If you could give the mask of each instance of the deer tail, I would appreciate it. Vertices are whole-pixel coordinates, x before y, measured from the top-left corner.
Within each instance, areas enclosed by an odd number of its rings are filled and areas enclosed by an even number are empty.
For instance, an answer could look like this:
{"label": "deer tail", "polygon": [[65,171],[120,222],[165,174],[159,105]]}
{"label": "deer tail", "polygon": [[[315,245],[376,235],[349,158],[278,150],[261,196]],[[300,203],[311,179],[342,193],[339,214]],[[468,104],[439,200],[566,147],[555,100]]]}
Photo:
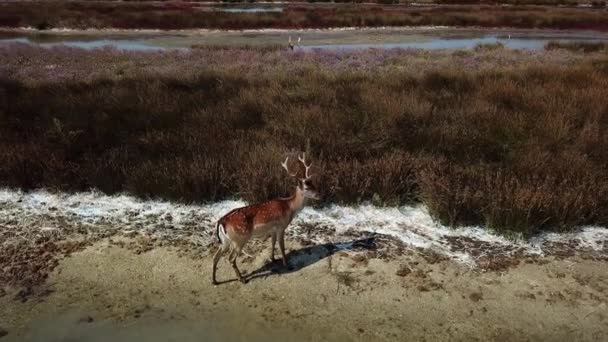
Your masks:
{"label": "deer tail", "polygon": [[219,222],[216,225],[216,235],[220,244],[223,245],[227,243],[228,241],[228,237],[226,233],[224,225],[221,222],[217,221]]}

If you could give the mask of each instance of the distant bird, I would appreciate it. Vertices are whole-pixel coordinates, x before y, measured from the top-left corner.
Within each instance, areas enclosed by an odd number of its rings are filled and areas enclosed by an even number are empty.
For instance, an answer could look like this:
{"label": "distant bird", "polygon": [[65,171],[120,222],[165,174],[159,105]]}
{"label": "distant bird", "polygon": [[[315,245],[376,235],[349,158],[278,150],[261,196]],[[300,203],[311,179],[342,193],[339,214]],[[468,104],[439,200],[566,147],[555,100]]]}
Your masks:
{"label": "distant bird", "polygon": [[289,35],[288,44],[289,48],[292,50],[294,50],[294,45],[292,41],[292,37],[290,36]]}
{"label": "distant bird", "polygon": [[300,46],[301,40],[302,40],[300,35],[298,38],[297,45]]}
{"label": "distant bird", "polygon": [[508,37],[509,41],[511,39],[511,35],[509,33]]}

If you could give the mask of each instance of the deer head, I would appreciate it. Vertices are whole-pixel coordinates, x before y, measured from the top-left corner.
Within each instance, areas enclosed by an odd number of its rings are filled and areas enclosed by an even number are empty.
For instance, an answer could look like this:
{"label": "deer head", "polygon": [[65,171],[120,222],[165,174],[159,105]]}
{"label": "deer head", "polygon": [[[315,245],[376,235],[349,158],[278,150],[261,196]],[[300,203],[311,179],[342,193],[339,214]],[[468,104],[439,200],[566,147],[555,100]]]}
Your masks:
{"label": "deer head", "polygon": [[298,160],[302,163],[305,169],[304,178],[298,178],[297,173],[293,173],[293,174],[289,171],[288,164],[289,157],[286,158],[284,162],[281,163],[282,166],[291,177],[298,179],[298,189],[302,192],[304,197],[317,200],[319,199],[316,189],[312,183],[311,179],[312,177],[309,172],[312,165],[312,163],[307,165],[305,159],[305,153],[302,153],[302,155],[298,156]]}

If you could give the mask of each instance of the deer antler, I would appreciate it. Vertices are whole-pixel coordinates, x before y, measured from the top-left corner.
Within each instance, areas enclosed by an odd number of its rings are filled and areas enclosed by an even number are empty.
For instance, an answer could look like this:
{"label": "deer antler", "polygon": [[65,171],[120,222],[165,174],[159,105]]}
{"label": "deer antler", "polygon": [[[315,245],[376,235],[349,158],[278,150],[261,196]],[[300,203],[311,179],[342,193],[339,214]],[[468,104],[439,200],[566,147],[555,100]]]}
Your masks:
{"label": "deer antler", "polygon": [[312,165],[312,163],[311,163],[308,165],[306,164],[305,159],[305,153],[302,153],[302,157],[298,156],[298,160],[304,165],[305,169],[305,179],[310,179],[311,177],[309,174],[309,170]]}
{"label": "deer antler", "polygon": [[297,173],[295,174],[290,173],[289,169],[288,168],[287,162],[288,162],[289,157],[287,157],[284,162],[281,163],[282,166],[290,176],[295,177],[297,176]]}

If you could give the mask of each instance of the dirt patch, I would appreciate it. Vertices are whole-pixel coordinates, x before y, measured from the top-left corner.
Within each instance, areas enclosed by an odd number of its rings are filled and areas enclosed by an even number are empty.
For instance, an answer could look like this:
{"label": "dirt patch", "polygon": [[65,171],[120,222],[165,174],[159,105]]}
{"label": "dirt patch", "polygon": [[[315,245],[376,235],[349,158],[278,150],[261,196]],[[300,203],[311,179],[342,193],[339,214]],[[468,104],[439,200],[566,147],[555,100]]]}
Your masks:
{"label": "dirt patch", "polygon": [[480,292],[474,292],[470,294],[469,297],[473,302],[477,302],[483,299],[483,294]]}
{"label": "dirt patch", "polygon": [[404,277],[410,274],[412,271],[410,267],[406,265],[400,265],[399,269],[397,270],[396,275],[401,276],[399,277]]}
{"label": "dirt patch", "polygon": [[[0,275],[0,286],[22,287],[14,299],[16,300],[25,301],[31,296],[35,294],[42,295],[49,291],[43,286],[50,272],[52,272],[62,258],[68,257],[73,253],[80,250],[94,242],[86,239],[78,240],[50,240],[47,239],[34,241],[30,243],[13,244],[5,245],[0,251],[0,268],[3,272]],[[0,297],[5,295],[5,290],[1,290]]]}

